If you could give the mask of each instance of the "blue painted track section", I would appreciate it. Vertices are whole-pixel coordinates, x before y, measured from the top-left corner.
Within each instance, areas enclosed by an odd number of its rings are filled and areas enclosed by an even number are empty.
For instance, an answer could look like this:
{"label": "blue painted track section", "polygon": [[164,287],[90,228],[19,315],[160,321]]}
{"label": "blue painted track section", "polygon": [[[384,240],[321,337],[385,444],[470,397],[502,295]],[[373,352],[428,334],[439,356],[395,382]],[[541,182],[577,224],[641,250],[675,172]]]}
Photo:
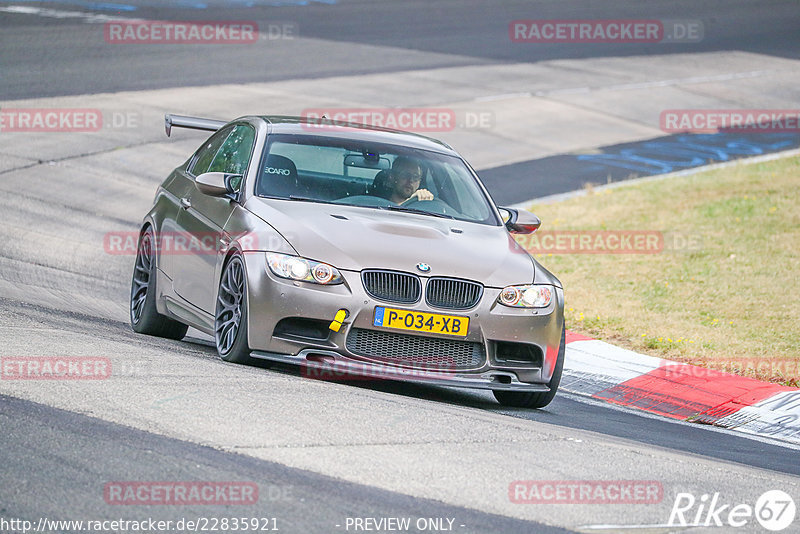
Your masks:
{"label": "blue painted track section", "polygon": [[604,147],[592,154],[558,155],[483,170],[478,173],[499,204],[515,204],[531,199],[580,189],[590,183],[595,185],[616,182],[638,177],[662,174],[689,169],[713,163],[727,162],[742,158],[768,154],[800,147],[800,133],[758,133],[742,134],[724,132],[715,134],[677,134],[649,140]]}

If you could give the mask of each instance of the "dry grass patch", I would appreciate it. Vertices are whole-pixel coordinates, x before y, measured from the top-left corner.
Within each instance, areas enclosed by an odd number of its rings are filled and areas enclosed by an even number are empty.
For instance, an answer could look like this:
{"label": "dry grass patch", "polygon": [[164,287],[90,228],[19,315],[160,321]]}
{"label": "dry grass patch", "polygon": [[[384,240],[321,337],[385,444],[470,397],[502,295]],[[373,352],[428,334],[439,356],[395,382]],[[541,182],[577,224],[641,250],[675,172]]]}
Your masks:
{"label": "dry grass patch", "polygon": [[664,233],[665,250],[657,254],[539,254],[536,258],[562,280],[566,291],[567,328],[644,353],[797,386],[800,360],[800,158],[787,158],[756,164],[745,164],[688,176],[641,183],[610,189],[590,191],[587,195],[552,204],[535,204],[529,208],[543,219],[542,230],[654,230]]}

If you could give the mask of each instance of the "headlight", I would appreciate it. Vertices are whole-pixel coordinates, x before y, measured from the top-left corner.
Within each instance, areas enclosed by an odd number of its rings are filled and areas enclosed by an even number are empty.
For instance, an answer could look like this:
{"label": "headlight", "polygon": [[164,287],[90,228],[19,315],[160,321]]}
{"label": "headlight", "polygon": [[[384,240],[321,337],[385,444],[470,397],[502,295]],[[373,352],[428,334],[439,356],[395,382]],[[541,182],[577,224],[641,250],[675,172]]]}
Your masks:
{"label": "headlight", "polygon": [[515,286],[506,286],[500,293],[498,300],[501,304],[512,307],[533,308],[545,308],[549,306],[552,300],[553,290],[552,286],[548,285],[517,285]]}
{"label": "headlight", "polygon": [[280,277],[295,280],[327,285],[332,285],[342,283],[342,277],[338,270],[333,266],[300,257],[276,253],[267,252],[267,264],[272,273]]}

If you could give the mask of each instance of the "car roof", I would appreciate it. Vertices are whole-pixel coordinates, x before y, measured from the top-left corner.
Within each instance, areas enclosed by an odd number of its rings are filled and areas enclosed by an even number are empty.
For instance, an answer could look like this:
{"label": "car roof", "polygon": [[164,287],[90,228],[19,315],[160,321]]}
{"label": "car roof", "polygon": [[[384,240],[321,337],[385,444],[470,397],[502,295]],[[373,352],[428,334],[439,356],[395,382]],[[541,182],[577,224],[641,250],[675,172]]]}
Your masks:
{"label": "car roof", "polygon": [[378,127],[355,123],[305,117],[274,115],[256,116],[269,124],[270,133],[330,137],[340,139],[351,139],[361,141],[387,143],[452,155],[460,157],[450,146],[439,140],[414,133],[404,131]]}

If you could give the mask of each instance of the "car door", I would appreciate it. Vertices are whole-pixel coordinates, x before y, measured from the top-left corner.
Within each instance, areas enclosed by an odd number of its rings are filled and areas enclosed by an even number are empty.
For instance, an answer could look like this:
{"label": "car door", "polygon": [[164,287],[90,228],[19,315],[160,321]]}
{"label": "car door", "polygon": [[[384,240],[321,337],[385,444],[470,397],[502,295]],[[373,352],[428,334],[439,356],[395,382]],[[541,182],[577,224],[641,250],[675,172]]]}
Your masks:
{"label": "car door", "polygon": [[169,206],[165,211],[165,215],[160,227],[160,238],[161,242],[159,260],[159,268],[173,281],[176,275],[174,260],[176,251],[173,246],[176,237],[183,236],[179,229],[177,221],[179,213],[183,210],[182,199],[188,199],[190,193],[195,187],[193,171],[198,168],[207,169],[222,145],[231,131],[230,126],[213,134],[201,145],[188,161],[186,165],[173,171],[171,178],[165,186],[164,202]]}
{"label": "car door", "polygon": [[[230,239],[224,231],[224,227],[234,208],[236,201],[226,197],[216,197],[204,193],[195,186],[191,188],[181,200],[182,207],[177,218],[178,234],[175,239],[183,238],[181,244],[176,243],[173,264],[175,275],[173,282],[176,293],[190,303],[207,313],[214,314],[216,293],[215,272],[223,257]],[[213,138],[209,140],[209,148],[219,147],[211,157],[205,153],[200,156],[192,169],[192,174],[195,178],[204,172],[221,172],[245,175],[253,150],[255,138],[255,129],[247,124],[239,124],[218,133],[224,140],[220,143]]]}

